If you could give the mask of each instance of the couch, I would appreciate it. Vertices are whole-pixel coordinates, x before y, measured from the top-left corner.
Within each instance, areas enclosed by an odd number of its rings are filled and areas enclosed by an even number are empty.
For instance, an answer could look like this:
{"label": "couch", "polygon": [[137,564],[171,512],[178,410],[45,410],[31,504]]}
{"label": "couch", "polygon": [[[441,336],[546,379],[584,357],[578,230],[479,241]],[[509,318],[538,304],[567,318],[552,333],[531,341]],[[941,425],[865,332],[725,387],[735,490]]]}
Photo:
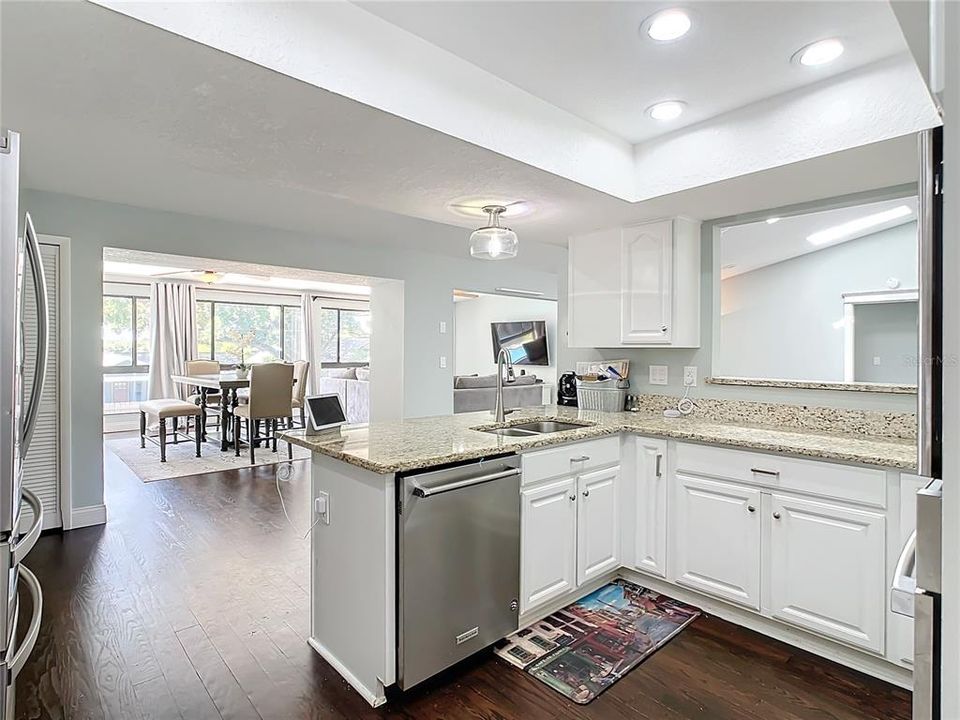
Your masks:
{"label": "couch", "polygon": [[[476,375],[454,376],[454,413],[462,413],[486,410],[492,412],[496,403],[496,374],[483,376]],[[506,409],[543,405],[544,382],[533,375],[519,375],[513,383],[504,383],[503,390],[504,406]]]}
{"label": "couch", "polygon": [[351,368],[321,368],[317,376],[317,385],[319,394],[330,394],[337,393],[344,408],[348,424],[369,423],[369,366]]}

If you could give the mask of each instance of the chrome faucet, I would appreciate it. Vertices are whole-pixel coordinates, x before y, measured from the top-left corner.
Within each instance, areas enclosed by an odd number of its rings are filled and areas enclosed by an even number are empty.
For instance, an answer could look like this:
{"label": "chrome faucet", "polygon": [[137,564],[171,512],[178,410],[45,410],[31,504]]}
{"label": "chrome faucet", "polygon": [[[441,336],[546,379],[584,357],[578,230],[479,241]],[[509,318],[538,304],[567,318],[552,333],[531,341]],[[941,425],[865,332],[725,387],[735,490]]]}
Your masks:
{"label": "chrome faucet", "polygon": [[497,381],[496,404],[493,412],[496,423],[503,423],[505,420],[505,415],[514,411],[512,410],[505,410],[503,399],[503,382],[504,384],[503,369],[505,363],[507,371],[507,377],[506,382],[510,383],[514,382],[515,378],[513,365],[508,352],[505,348],[501,348],[498,353],[497,358]]}

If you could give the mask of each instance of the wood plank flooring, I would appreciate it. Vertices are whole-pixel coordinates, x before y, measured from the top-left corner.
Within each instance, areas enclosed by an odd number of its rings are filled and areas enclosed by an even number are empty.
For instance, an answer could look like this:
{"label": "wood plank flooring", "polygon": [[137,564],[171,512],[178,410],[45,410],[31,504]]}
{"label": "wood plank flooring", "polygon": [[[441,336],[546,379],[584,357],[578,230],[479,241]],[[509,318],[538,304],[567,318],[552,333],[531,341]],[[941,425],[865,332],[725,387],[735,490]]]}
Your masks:
{"label": "wood plank flooring", "polygon": [[541,720],[607,718],[730,720],[910,718],[909,693],[715,618],[703,617],[589,706],[576,705],[487,652],[373,711],[306,643],[308,632],[308,543],[301,538],[308,525],[308,462],[297,462],[294,478],[282,486],[295,529],[285,521],[270,466],[143,484],[108,450],[104,456],[109,524],[41,538],[26,562],[44,584],[43,629],[36,650],[17,681],[18,719],[140,718],[162,720],[344,718],[448,718]]}

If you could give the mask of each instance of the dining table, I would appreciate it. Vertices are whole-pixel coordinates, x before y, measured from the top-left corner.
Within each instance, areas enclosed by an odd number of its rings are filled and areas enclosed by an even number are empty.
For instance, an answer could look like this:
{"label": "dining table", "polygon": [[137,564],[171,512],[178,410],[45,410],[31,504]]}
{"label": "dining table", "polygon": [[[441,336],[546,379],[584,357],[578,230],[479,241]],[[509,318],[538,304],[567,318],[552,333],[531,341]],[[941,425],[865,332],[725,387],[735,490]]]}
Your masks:
{"label": "dining table", "polygon": [[[250,387],[249,376],[241,377],[234,371],[224,371],[214,374],[171,374],[171,380],[176,383],[198,388],[200,395],[200,407],[206,407],[206,398],[211,393],[220,393],[220,443],[222,452],[228,450],[231,446],[233,441],[229,431],[232,426],[231,420],[231,408],[238,405],[237,389]],[[204,426],[203,435],[206,436],[204,415]]]}

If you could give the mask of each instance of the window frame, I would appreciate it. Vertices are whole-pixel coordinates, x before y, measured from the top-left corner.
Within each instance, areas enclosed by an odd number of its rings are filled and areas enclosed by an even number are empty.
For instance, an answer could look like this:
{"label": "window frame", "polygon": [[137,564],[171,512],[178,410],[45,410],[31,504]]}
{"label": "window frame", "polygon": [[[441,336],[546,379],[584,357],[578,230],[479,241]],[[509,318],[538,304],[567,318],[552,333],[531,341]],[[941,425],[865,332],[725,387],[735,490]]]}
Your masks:
{"label": "window frame", "polygon": [[[274,302],[259,302],[247,300],[241,301],[198,298],[195,304],[208,303],[210,307],[210,334],[209,339],[210,355],[201,359],[216,360],[216,308],[217,304],[266,307],[279,307],[280,311],[280,331],[279,335],[280,361],[287,362],[285,355],[286,327],[286,309],[302,311],[301,305],[291,303],[287,304]],[[238,364],[221,362],[221,369],[234,370]],[[201,356],[198,350],[196,355]]]}
{"label": "window frame", "polygon": [[337,334],[336,361],[321,361],[321,367],[334,368],[343,368],[364,367],[369,365],[369,359],[365,362],[345,362],[341,360],[341,341],[342,331],[341,318],[343,312],[370,313],[369,307],[365,308],[339,307],[333,307],[326,305],[321,305],[321,310],[337,311]]}
{"label": "window frame", "polygon": [[[131,357],[131,365],[125,366],[106,366],[101,364],[101,371],[106,374],[149,374],[150,364],[138,364],[138,340],[137,325],[138,313],[137,308],[138,300],[149,300],[149,296],[138,295],[130,293],[102,292],[102,299],[113,298],[125,299],[131,302],[131,330],[132,334]],[[102,340],[101,343],[101,363],[103,362],[102,355]],[[103,312],[101,307],[101,325],[103,318]]]}

